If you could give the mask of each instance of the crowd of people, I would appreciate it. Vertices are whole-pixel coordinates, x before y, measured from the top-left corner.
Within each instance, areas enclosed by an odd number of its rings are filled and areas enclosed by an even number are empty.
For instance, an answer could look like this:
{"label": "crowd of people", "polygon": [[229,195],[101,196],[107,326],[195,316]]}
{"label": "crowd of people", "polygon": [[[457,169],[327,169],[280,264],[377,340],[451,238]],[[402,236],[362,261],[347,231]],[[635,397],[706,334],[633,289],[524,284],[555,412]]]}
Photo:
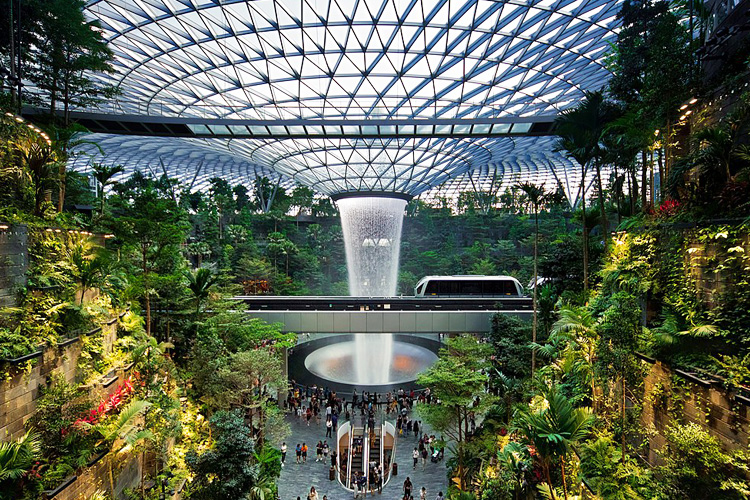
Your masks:
{"label": "crowd of people", "polygon": [[[369,469],[367,474],[362,470],[347,471],[349,450],[344,450],[341,457],[337,457],[335,440],[340,418],[350,421],[357,416],[371,438],[376,431],[376,412],[381,409],[383,418],[394,417],[397,434],[401,437],[413,436],[416,442],[413,453],[413,466],[415,470],[421,458],[423,471],[429,458],[433,463],[443,459],[444,448],[436,436],[427,434],[421,421],[409,417],[414,405],[431,401],[432,397],[429,389],[418,393],[401,389],[383,394],[375,392],[353,390],[349,399],[326,387],[297,385],[292,380],[292,390],[288,393],[285,403],[285,409],[299,420],[300,425],[309,427],[313,422],[317,428],[324,420],[325,438],[319,440],[315,446],[316,457],[315,462],[330,463],[330,467],[344,482],[348,479],[355,498],[362,495],[381,493],[385,479],[392,470],[387,456],[385,465],[376,461],[370,462],[368,457],[362,456],[362,464]],[[403,485],[403,500],[413,500],[417,494],[420,500],[427,500],[427,490],[425,486],[415,492],[408,476]],[[295,464],[307,463],[308,447],[307,442],[298,442],[295,447]],[[351,454],[353,460],[363,453],[363,436],[353,438]],[[286,466],[287,444],[281,443],[282,467]],[[307,500],[321,500],[313,486],[307,496]],[[442,491],[434,500],[442,500]],[[324,494],[323,500],[328,500]],[[329,446],[329,439],[333,440]]]}

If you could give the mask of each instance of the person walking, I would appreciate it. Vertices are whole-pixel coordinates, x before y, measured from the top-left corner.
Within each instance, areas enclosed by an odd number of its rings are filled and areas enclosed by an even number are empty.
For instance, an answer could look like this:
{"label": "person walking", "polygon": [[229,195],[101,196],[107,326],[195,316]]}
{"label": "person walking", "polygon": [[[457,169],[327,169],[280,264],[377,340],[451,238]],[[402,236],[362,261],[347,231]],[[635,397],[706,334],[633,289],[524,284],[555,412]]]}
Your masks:
{"label": "person walking", "polygon": [[297,443],[296,448],[296,462],[297,464],[301,463],[301,453],[302,449],[300,443]]}
{"label": "person walking", "polygon": [[332,435],[332,431],[333,423],[331,417],[328,417],[326,421],[326,437],[331,439]]}
{"label": "person walking", "polygon": [[415,438],[418,436],[420,427],[419,423],[420,422],[415,420],[413,426],[413,430]]}
{"label": "person walking", "polygon": [[323,443],[322,449],[324,457],[323,462],[327,461],[329,453],[329,446],[326,440]]}
{"label": "person walking", "polygon": [[284,467],[285,463],[286,456],[287,452],[287,446],[285,442],[283,442],[281,446],[281,466]]}
{"label": "person walking", "polygon": [[426,488],[423,486],[420,491],[420,500],[426,500],[426,494],[427,496]]}
{"label": "person walking", "polygon": [[426,465],[428,454],[427,449],[425,448],[423,448],[421,453],[422,463],[423,470],[424,470]]}
{"label": "person walking", "polygon": [[412,492],[412,488],[413,486],[409,476],[407,477],[403,485],[404,497],[408,499],[410,497],[411,497]]}
{"label": "person walking", "polygon": [[323,460],[323,446],[322,441],[319,441],[316,446],[316,460],[314,461],[318,462]]}
{"label": "person walking", "polygon": [[443,494],[442,491],[440,491],[437,496],[436,499],[437,500],[444,500]]}
{"label": "person walking", "polygon": [[316,490],[314,486],[312,486],[310,490],[309,496],[310,500],[318,500],[318,495]]}
{"label": "person walking", "polygon": [[303,442],[301,452],[302,450],[302,462],[305,463],[306,463],[307,456],[308,450],[307,444]]}
{"label": "person walking", "polygon": [[418,449],[415,447],[413,451],[412,457],[413,459],[413,469],[416,469],[418,462],[419,457],[420,455]]}

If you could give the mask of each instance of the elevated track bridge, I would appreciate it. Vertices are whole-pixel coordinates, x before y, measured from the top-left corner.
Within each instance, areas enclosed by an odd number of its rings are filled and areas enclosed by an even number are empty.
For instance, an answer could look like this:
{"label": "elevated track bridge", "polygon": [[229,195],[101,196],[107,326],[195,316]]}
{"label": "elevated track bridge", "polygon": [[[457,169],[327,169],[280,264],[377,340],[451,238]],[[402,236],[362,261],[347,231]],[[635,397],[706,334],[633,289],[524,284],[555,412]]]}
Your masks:
{"label": "elevated track bridge", "polygon": [[530,318],[532,314],[532,299],[527,297],[362,297],[337,296],[236,296],[235,300],[244,302],[249,315],[273,323],[282,323],[284,332],[313,333],[338,333],[343,334],[366,333],[485,333],[489,331],[492,314],[498,313]]}

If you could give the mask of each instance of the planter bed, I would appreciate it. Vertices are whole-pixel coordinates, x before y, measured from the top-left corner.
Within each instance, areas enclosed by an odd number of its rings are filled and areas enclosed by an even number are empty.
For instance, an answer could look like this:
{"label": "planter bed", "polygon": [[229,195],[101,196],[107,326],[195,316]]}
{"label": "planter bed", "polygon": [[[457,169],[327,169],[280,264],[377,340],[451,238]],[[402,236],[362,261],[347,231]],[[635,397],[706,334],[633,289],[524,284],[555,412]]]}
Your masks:
{"label": "planter bed", "polygon": [[76,336],[62,341],[57,343],[57,347],[61,349],[80,341],[80,336]]}
{"label": "planter bed", "polygon": [[119,379],[119,376],[115,375],[115,376],[103,378],[101,384],[102,382],[102,387],[107,388],[110,386]]}
{"label": "planter bed", "polygon": [[109,452],[110,451],[106,450],[95,455],[87,464],[87,467],[91,467],[103,459]]}
{"label": "planter bed", "polygon": [[674,369],[674,372],[684,378],[692,382],[707,388],[713,385],[713,381],[700,378],[698,374],[678,369]]}
{"label": "planter bed", "polygon": [[42,492],[42,497],[49,499],[53,498],[77,480],[78,476],[76,475],[72,475],[64,480],[59,486],[52,490],[46,490]]}
{"label": "planter bed", "polygon": [[42,356],[44,352],[44,348],[42,347],[37,350],[19,357],[10,359],[4,359],[0,360],[0,361],[14,365],[22,363],[29,360],[37,358]]}

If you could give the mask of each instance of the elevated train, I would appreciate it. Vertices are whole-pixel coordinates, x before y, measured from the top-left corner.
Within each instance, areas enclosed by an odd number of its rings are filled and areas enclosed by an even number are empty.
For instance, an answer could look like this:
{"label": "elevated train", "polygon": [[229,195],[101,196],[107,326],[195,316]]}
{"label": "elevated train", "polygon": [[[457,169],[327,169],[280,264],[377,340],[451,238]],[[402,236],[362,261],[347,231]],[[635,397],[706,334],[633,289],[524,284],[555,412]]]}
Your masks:
{"label": "elevated train", "polygon": [[523,288],[518,280],[510,276],[459,275],[452,276],[428,276],[421,279],[415,287],[415,297],[438,297],[445,298],[456,297],[497,298],[510,297],[523,297]]}
{"label": "elevated train", "polygon": [[427,276],[420,280],[415,289],[415,296],[375,297],[339,296],[335,297],[317,296],[273,296],[267,295],[239,296],[233,299],[245,301],[248,310],[307,311],[328,311],[332,310],[345,311],[407,311],[411,310],[424,311],[510,310],[527,311],[532,309],[531,297],[524,295],[522,286],[515,278],[508,276],[492,276],[466,275],[464,276]]}

